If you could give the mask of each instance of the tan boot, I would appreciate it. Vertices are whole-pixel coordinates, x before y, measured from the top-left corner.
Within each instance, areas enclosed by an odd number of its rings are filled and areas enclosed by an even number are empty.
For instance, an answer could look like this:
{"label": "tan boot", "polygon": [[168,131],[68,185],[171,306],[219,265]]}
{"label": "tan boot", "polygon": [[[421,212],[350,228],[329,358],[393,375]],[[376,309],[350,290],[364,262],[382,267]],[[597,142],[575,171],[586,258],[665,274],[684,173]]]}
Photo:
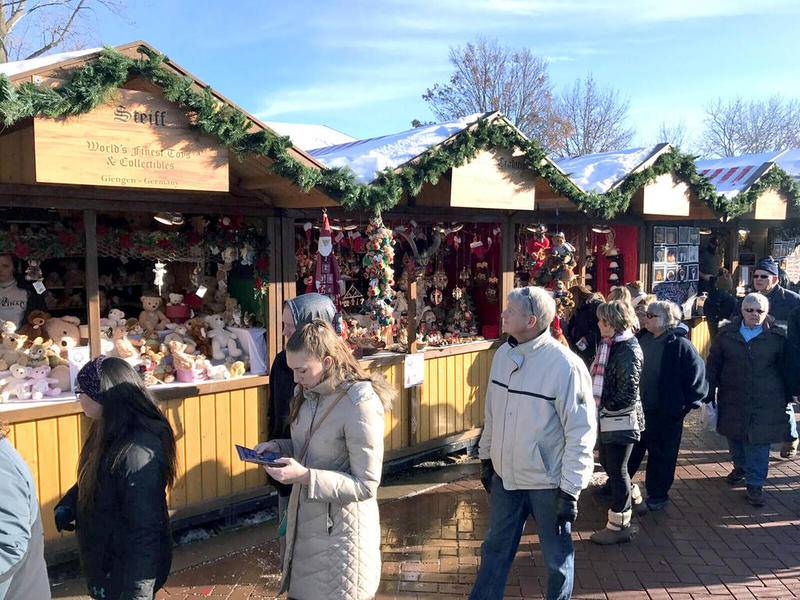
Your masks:
{"label": "tan boot", "polygon": [[642,495],[638,484],[632,484],[631,489],[632,510],[634,515],[641,516],[646,514],[649,510],[647,505]]}
{"label": "tan boot", "polygon": [[622,513],[615,512],[608,510],[608,522],[605,528],[592,534],[590,538],[591,542],[601,545],[609,545],[630,542],[633,536],[631,524],[632,509]]}

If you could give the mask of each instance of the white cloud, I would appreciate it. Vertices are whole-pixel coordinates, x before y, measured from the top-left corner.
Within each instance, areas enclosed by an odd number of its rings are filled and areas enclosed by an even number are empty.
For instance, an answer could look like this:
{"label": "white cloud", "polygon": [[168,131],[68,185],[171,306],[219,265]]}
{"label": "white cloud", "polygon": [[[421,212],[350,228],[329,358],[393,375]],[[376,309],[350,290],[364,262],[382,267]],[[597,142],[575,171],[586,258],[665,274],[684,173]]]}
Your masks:
{"label": "white cloud", "polygon": [[397,99],[420,94],[418,89],[404,85],[393,85],[384,83],[350,82],[318,84],[306,87],[287,89],[270,94],[262,103],[263,108],[256,113],[257,118],[265,119],[281,115],[315,112],[328,112],[332,114],[336,110],[350,109],[375,103]]}

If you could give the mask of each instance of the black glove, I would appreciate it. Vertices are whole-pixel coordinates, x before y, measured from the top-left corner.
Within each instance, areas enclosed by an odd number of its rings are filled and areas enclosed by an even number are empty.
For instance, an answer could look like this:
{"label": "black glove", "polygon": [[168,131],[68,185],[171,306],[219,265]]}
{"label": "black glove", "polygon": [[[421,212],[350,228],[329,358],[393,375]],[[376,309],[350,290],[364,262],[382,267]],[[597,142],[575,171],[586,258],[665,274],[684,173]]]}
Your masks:
{"label": "black glove", "polygon": [[75,516],[72,509],[70,507],[61,505],[56,507],[54,511],[55,523],[57,531],[61,532],[62,530],[67,531],[74,531],[75,529],[74,520],[75,522]]}
{"label": "black glove", "polygon": [[578,498],[560,489],[559,488],[556,498],[556,506],[557,530],[560,535],[564,526],[568,521],[571,525],[575,521],[578,515]]}
{"label": "black glove", "polygon": [[487,493],[491,493],[491,487],[492,479],[494,475],[494,471],[491,459],[481,460],[481,474],[480,476],[481,482]]}

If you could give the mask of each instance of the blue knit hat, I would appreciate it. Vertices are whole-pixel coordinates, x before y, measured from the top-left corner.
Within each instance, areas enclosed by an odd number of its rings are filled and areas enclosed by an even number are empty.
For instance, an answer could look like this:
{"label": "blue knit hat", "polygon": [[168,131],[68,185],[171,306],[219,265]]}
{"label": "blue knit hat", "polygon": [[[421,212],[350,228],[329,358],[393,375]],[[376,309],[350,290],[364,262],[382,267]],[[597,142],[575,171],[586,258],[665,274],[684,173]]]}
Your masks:
{"label": "blue knit hat", "polygon": [[777,262],[770,256],[768,256],[760,260],[756,265],[755,270],[761,270],[769,273],[775,276],[779,276],[779,267]]}

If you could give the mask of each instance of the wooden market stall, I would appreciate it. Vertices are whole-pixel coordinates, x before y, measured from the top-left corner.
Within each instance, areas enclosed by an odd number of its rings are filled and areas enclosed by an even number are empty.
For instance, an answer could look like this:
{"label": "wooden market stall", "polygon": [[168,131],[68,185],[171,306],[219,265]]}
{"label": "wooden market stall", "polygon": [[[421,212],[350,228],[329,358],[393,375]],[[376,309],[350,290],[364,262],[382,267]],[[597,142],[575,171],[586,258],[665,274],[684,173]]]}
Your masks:
{"label": "wooden market stall", "polygon": [[[0,252],[13,255],[17,278],[31,303],[14,324],[20,329],[55,343],[46,359],[61,390],[48,389],[40,398],[25,392],[2,395],[0,419],[10,424],[10,439],[32,468],[42,509],[49,558],[73,546],[71,533],[56,533],[51,515],[56,501],[75,483],[78,455],[89,427],[71,390],[78,367],[92,356],[107,352],[129,359],[143,373],[177,433],[179,463],[177,483],[168,500],[176,519],[235,505],[269,492],[263,470],[235,459],[234,443],[250,446],[266,438],[269,365],[281,342],[279,323],[284,295],[294,292],[280,284],[283,266],[275,251],[282,246],[280,207],[334,204],[330,197],[317,189],[302,190],[289,177],[276,175],[267,147],[298,172],[320,171],[319,163],[302,151],[287,147],[268,128],[147,45],[139,42],[107,50],[92,50],[0,65],[0,73],[10,78],[21,104],[34,92],[39,98],[62,93],[65,117],[50,118],[35,110],[0,133]],[[224,136],[240,127],[239,138],[252,146],[237,146]],[[201,362],[188,346],[206,350],[208,361]],[[16,360],[35,360],[32,351],[25,346]],[[190,316],[216,315],[194,327]],[[33,306],[45,313],[40,322],[30,315]],[[218,327],[229,334],[205,336]]]}

